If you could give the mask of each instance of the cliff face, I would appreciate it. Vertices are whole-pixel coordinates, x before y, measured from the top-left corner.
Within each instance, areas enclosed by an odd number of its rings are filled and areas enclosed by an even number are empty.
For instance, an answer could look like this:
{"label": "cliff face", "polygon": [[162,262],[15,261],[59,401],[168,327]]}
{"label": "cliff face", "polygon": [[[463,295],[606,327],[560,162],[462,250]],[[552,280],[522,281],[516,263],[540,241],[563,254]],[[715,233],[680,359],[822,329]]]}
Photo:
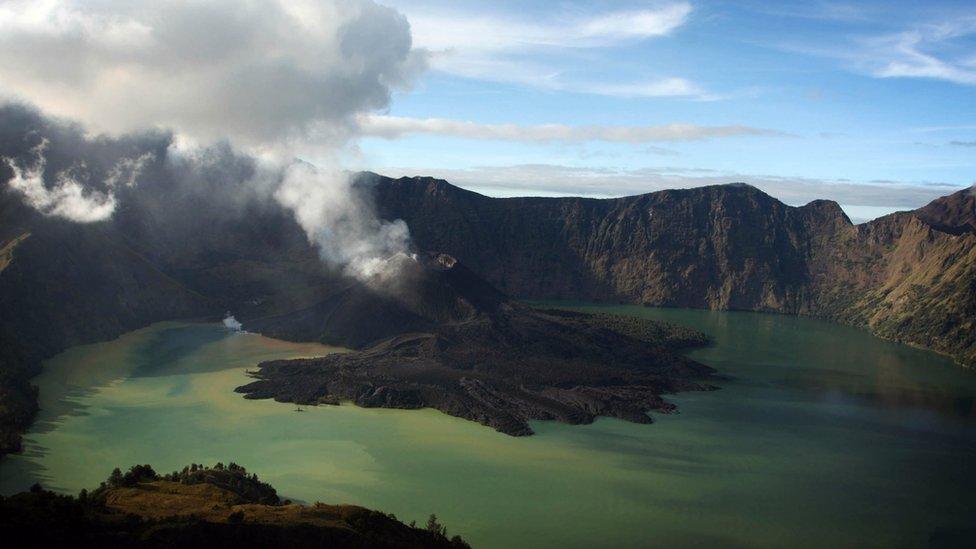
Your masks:
{"label": "cliff face", "polygon": [[532,299],[612,300],[650,305],[767,311],[819,316],[867,327],[881,336],[941,351],[970,366],[976,362],[973,322],[976,317],[976,239],[972,190],[961,191],[914,212],[901,212],[855,227],[834,201],[815,201],[802,207],[790,207],[752,187],[738,184],[668,191],[618,199],[544,198],[493,199],[459,189],[445,182],[428,178],[389,179],[365,174],[361,183],[373,189],[380,211],[387,217],[405,219],[421,249],[440,249],[455,256],[510,295]]}
{"label": "cliff face", "polygon": [[26,429],[37,410],[36,393],[27,380],[40,371],[40,362],[70,346],[113,338],[123,333],[163,319],[197,316],[207,311],[207,300],[164,273],[131,247],[115,232],[103,225],[81,225],[44,218],[12,203],[16,198],[0,191],[0,207],[6,215],[0,220],[0,259],[0,415],[0,455],[20,448],[20,432]]}

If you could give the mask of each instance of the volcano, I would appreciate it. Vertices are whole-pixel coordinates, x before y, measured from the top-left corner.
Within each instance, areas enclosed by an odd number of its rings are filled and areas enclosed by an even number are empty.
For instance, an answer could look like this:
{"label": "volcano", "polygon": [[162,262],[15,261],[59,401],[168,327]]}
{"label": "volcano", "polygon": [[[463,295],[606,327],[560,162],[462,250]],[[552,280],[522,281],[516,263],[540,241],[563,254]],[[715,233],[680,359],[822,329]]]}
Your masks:
{"label": "volcano", "polygon": [[[596,315],[558,309],[538,309],[510,300],[450,255],[431,253],[399,258],[393,275],[349,288],[308,309],[257,322],[248,330],[272,329],[275,335],[307,336],[307,330],[346,326],[326,339],[341,341],[344,333],[357,334],[344,342],[359,350],[310,359],[271,361],[260,364],[253,382],[236,389],[250,399],[266,398],[308,405],[350,402],[360,406],[408,409],[435,408],[447,414],[478,422],[513,436],[532,435],[529,420],[554,420],[571,424],[591,423],[598,415],[651,424],[650,411],[671,412],[676,408],[660,395],[678,391],[712,389],[707,383],[714,370],[679,354],[680,349],[707,343],[703,333],[649,320]],[[364,343],[361,328],[372,325],[373,340]]]}

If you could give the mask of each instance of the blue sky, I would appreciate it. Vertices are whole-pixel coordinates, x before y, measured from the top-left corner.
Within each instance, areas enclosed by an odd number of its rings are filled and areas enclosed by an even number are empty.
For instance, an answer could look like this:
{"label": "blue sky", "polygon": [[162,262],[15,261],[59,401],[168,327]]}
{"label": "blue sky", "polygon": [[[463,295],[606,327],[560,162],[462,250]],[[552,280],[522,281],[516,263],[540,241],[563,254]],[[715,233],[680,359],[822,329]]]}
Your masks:
{"label": "blue sky", "polygon": [[492,195],[561,195],[618,196],[660,189],[730,181],[750,182],[791,204],[822,197],[837,199],[857,219],[911,207],[976,182],[976,5],[972,2],[722,2],[718,1],[606,2],[491,2],[384,0],[409,18],[415,46],[430,51],[429,66],[412,90],[397,93],[389,110],[363,122],[365,136],[352,163],[391,175],[432,174]]}

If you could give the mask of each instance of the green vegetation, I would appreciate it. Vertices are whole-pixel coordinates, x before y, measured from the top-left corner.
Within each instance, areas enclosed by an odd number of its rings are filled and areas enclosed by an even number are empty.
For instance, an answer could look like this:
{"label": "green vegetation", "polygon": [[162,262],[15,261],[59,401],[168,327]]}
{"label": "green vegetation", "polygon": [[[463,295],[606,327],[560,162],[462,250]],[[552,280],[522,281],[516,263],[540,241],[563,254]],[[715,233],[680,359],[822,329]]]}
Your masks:
{"label": "green vegetation", "polygon": [[226,466],[219,462],[211,468],[196,464],[190,465],[166,475],[158,475],[150,465],[135,465],[123,474],[119,468],[115,468],[108,479],[93,494],[93,498],[113,488],[132,487],[142,483],[164,481],[186,485],[209,484],[233,493],[244,502],[278,506],[281,502],[273,486],[259,481],[257,473],[249,475],[245,468],[233,462]]}

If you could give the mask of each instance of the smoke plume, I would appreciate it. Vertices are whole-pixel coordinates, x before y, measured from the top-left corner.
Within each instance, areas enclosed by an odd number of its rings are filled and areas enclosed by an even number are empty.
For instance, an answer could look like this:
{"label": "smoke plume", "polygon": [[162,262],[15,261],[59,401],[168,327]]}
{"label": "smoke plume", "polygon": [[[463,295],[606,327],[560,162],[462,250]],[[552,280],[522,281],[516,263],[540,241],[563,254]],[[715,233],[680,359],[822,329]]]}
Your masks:
{"label": "smoke plume", "polygon": [[234,316],[227,312],[227,315],[222,321],[223,326],[227,329],[231,331],[238,332],[243,332],[243,327],[242,323],[237,320]]}
{"label": "smoke plume", "polygon": [[[0,4],[0,99],[33,103],[46,114],[81,123],[70,131],[46,121],[41,130],[73,135],[53,167],[42,145],[27,158],[3,158],[13,175],[6,185],[20,194],[26,203],[44,214],[84,223],[107,220],[117,209],[122,191],[139,187],[143,164],[154,161],[192,166],[184,171],[191,174],[221,147],[235,151],[231,156],[250,156],[247,189],[233,188],[250,199],[259,196],[290,211],[326,262],[365,280],[386,268],[388,258],[409,250],[409,233],[403,221],[381,222],[335,161],[356,138],[360,116],[388,107],[394,90],[408,88],[427,63],[427,52],[413,48],[409,24],[403,14],[368,0],[268,0],[171,3],[146,0],[79,3],[63,0],[40,2],[14,0]],[[92,149],[135,140],[133,132],[167,135],[166,151],[130,150],[94,174],[81,162],[66,160],[72,143],[81,157]],[[14,137],[16,148],[31,139],[25,134]],[[310,156],[320,167],[293,160]]]}
{"label": "smoke plume", "polygon": [[280,186],[275,193],[275,199],[292,211],[311,242],[317,246],[323,259],[333,265],[344,266],[346,274],[365,280],[372,279],[390,267],[390,258],[409,251],[409,233],[406,223],[401,220],[389,222],[378,219],[361,193],[354,189],[347,174],[334,170],[321,169],[307,163],[297,162],[286,169]]}

